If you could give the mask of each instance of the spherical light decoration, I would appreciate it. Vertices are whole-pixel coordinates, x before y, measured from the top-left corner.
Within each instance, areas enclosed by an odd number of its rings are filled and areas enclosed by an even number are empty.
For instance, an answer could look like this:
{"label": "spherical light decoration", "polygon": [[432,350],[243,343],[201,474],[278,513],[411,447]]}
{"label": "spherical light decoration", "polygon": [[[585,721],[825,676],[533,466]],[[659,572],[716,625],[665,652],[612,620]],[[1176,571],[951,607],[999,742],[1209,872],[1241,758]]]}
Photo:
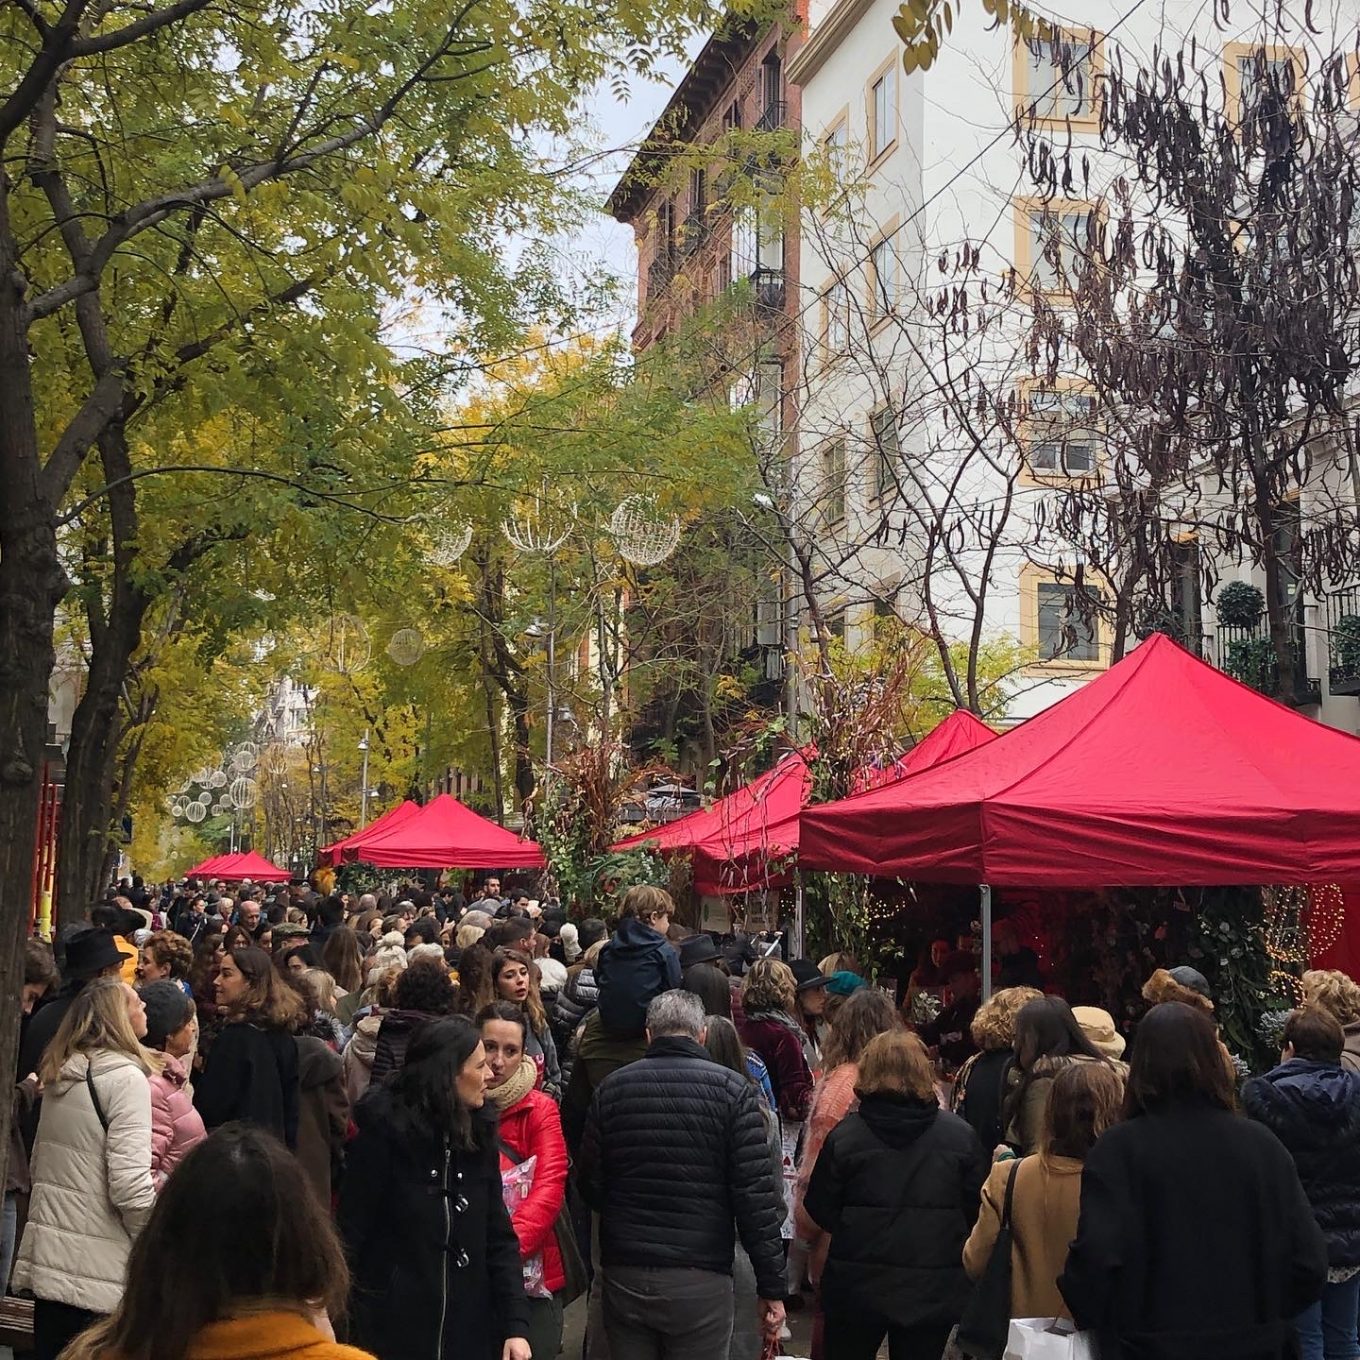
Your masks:
{"label": "spherical light decoration", "polygon": [[239,775],[249,774],[254,768],[258,760],[259,750],[255,742],[247,741],[237,746],[231,755],[229,763],[232,771]]}
{"label": "spherical light decoration", "polygon": [[184,816],[186,805],[183,799],[179,798],[175,798],[170,804],[170,815],[174,818],[178,819]]}
{"label": "spherical light decoration", "polygon": [[224,787],[227,783],[227,777],[226,772],[219,768],[212,771],[206,785],[212,789],[216,789]]}
{"label": "spherical light decoration", "polygon": [[194,771],[190,777],[190,784],[205,785],[209,782],[212,772],[212,767],[208,766],[203,766]]}
{"label": "spherical light decoration", "polygon": [[426,650],[423,637],[419,630],[413,627],[405,627],[394,632],[390,639],[386,650],[387,654],[394,664],[404,667],[411,666],[420,660]]}
{"label": "spherical light decoration", "polygon": [[473,534],[471,523],[436,529],[432,536],[432,540],[428,555],[428,559],[434,566],[447,569],[455,565],[470,545]]}
{"label": "spherical light decoration", "polygon": [[196,824],[202,822],[207,816],[206,808],[202,803],[195,801],[188,804],[185,810],[185,816],[189,822]]}
{"label": "spherical light decoration", "polygon": [[548,555],[561,547],[573,530],[576,516],[576,507],[553,495],[545,483],[537,493],[519,500],[510,516],[501,522],[502,533],[511,544],[521,552]]}
{"label": "spherical light decoration", "polygon": [[211,791],[205,790],[199,793],[195,801],[206,808],[214,800]]}
{"label": "spherical light decoration", "polygon": [[619,553],[625,560],[640,566],[656,566],[670,557],[678,545],[681,529],[680,518],[662,514],[654,496],[637,493],[626,498],[617,506],[609,521],[609,530]]}
{"label": "spherical light decoration", "polygon": [[258,787],[255,780],[247,777],[239,777],[231,783],[229,790],[230,801],[234,807],[242,809],[254,806],[258,795]]}
{"label": "spherical light decoration", "polygon": [[363,621],[353,615],[339,615],[331,618],[328,625],[325,647],[325,656],[329,668],[339,674],[350,674],[363,670],[371,660],[371,641]]}

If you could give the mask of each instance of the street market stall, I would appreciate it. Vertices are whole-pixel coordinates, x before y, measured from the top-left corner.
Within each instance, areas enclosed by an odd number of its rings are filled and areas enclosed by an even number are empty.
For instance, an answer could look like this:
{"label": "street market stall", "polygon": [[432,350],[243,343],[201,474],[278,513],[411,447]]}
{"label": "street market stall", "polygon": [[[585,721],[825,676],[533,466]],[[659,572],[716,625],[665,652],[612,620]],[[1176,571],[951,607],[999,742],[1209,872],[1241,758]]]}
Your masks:
{"label": "street market stall", "polygon": [[380,833],[364,837],[360,855],[365,862],[381,868],[432,869],[456,868],[481,869],[542,868],[545,861],[540,847],[480,815],[449,794],[440,794],[415,812]]}
{"label": "street market stall", "polygon": [[288,871],[279,868],[257,852],[247,851],[212,857],[191,868],[185,876],[193,878],[210,878],[233,882],[244,881],[272,883],[289,881],[290,875]]}
{"label": "street market stall", "polygon": [[416,814],[421,810],[421,805],[410,799],[406,799],[378,817],[367,826],[336,842],[322,848],[318,853],[318,865],[325,867],[338,867],[341,863],[364,859],[363,848],[370,840],[384,835]]}

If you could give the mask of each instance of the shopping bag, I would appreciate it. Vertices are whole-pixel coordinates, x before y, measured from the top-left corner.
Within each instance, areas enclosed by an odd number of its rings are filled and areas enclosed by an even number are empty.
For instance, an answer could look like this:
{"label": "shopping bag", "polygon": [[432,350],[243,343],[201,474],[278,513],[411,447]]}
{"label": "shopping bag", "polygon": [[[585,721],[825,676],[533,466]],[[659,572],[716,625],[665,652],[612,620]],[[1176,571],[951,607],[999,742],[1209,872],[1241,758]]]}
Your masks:
{"label": "shopping bag", "polygon": [[1012,1319],[1003,1360],[1097,1360],[1096,1349],[1089,1333],[1076,1331],[1070,1319]]}
{"label": "shopping bag", "polygon": [[[513,1215],[514,1210],[527,1199],[531,1189],[537,1160],[535,1154],[502,1172],[503,1198],[507,1211]],[[551,1291],[547,1289],[544,1276],[544,1263],[542,1250],[522,1259],[523,1280],[526,1296],[537,1298],[552,1298]]]}

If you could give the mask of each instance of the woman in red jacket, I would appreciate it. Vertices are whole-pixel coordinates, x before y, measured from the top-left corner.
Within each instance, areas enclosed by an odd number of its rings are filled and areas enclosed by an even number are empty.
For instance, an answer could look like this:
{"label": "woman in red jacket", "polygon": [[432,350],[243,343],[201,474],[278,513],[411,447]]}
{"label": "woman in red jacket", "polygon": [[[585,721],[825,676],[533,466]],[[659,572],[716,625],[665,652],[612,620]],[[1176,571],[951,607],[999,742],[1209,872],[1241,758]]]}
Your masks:
{"label": "woman in red jacket", "polygon": [[[477,1017],[491,1075],[486,1099],[498,1109],[502,1173],[507,1173],[531,1157],[536,1159],[527,1196],[510,1210],[524,1263],[530,1315],[529,1340],[534,1360],[551,1360],[560,1353],[563,1324],[563,1303],[560,1294],[567,1281],[554,1227],[564,1205],[568,1160],[557,1103],[536,1086],[538,1073],[534,1060],[526,1055],[526,1024],[524,1008],[507,1001],[496,1001],[482,1009]],[[536,1265],[541,1259],[541,1281]]]}

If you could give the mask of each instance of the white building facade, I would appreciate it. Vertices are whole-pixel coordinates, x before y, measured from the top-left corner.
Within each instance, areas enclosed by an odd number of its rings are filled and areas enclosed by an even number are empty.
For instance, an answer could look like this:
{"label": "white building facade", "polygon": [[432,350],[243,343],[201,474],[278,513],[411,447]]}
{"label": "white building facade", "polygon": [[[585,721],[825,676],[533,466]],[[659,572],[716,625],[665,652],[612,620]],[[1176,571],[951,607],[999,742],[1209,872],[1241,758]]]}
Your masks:
{"label": "white building facade", "polygon": [[[1110,664],[1110,631],[1104,619],[1072,613],[1083,547],[1055,529],[1057,496],[1072,482],[1098,489],[1103,469],[1102,435],[1080,370],[1044,375],[1030,350],[1029,290],[1062,288],[1047,233],[1079,241],[1114,189],[1121,170],[1100,147],[1099,75],[1117,61],[1128,71],[1190,47],[1209,99],[1241,100],[1259,60],[1291,65],[1301,89],[1336,49],[1355,51],[1360,4],[1318,0],[1305,26],[1302,0],[1235,2],[1228,20],[1196,0],[1132,3],[1068,0],[1069,11],[1043,10],[1061,32],[1067,58],[1057,67],[1047,46],[1021,46],[976,3],[954,5],[954,25],[931,69],[906,75],[892,21],[898,0],[812,0],[808,38],[787,71],[801,93],[808,190],[800,243],[804,341],[795,474],[800,518],[820,551],[823,604],[838,614],[851,642],[885,609],[959,640],[1014,638],[1024,658],[1009,716],[1028,717]],[[1343,580],[1319,597],[1298,596],[1303,678],[1291,701],[1339,728],[1360,729],[1360,592]],[[1167,600],[1186,635],[1222,665],[1237,641],[1217,624],[1212,599],[1202,597],[1199,553],[1219,550],[1187,531],[1185,573]],[[1072,147],[1082,175],[1041,200],[1017,119]],[[1300,491],[1304,520],[1310,494],[1353,503],[1355,478],[1333,466]],[[1211,578],[1263,581],[1249,562],[1217,559]]]}

